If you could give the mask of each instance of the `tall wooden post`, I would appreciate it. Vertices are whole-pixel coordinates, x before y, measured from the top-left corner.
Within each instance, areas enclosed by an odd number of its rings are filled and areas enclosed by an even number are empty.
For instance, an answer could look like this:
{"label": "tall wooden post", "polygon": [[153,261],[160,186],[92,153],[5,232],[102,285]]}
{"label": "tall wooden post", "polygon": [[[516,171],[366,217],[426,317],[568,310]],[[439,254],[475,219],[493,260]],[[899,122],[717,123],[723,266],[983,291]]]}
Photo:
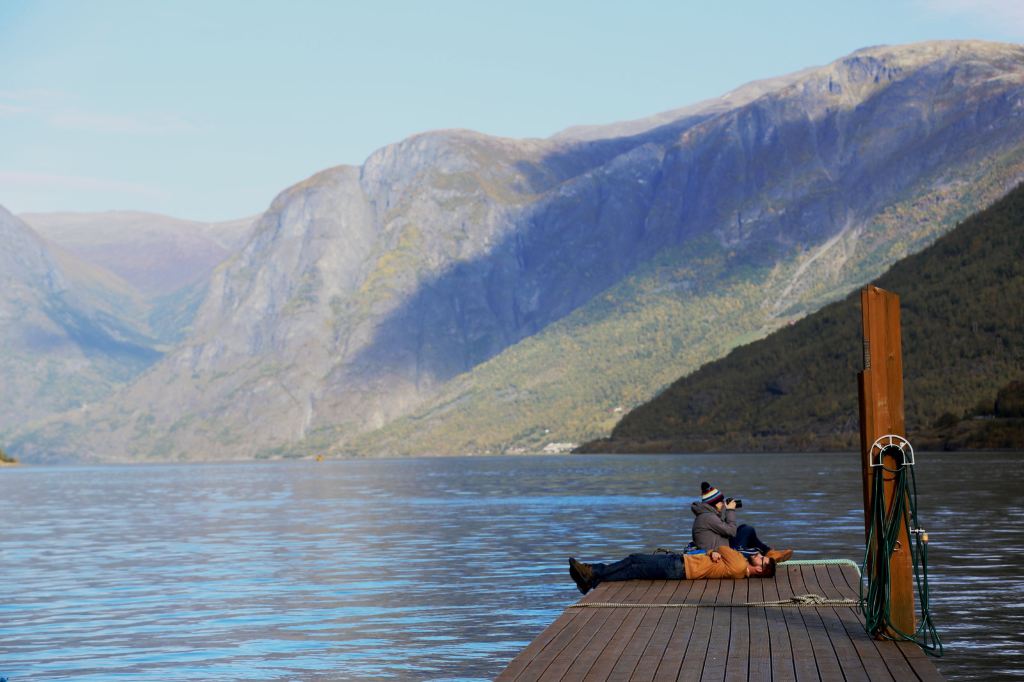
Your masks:
{"label": "tall wooden post", "polygon": [[[871,448],[876,439],[885,435],[905,436],[904,403],[899,300],[897,295],[869,284],[861,292],[864,368],[858,377],[862,463],[866,535],[871,532],[870,504],[874,474],[871,464]],[[907,633],[914,633],[916,625],[911,554],[907,528],[904,524],[899,533],[899,543],[890,559],[890,618],[892,625]],[[884,472],[884,502],[886,511],[893,505],[894,475]],[[888,469],[895,469],[902,465],[902,460],[886,452],[882,461]],[[875,541],[880,542],[881,528],[875,528]],[[873,573],[874,567],[868,566],[866,570]]]}

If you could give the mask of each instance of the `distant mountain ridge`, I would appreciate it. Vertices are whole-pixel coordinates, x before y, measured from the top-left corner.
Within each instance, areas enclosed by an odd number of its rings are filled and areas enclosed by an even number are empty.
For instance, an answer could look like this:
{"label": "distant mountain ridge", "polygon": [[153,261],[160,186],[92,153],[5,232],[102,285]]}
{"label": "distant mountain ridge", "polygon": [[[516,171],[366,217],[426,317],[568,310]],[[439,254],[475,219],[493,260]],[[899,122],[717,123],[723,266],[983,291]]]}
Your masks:
{"label": "distant mountain ridge", "polygon": [[[1020,408],[1024,376],[1024,200],[1024,184],[991,207],[975,215],[923,251],[898,262],[876,284],[901,296],[907,434],[917,447],[1021,447],[1024,443],[1024,414]],[[854,450],[859,444],[856,373],[862,368],[859,302],[855,293],[764,339],[740,348],[672,384],[663,393],[627,414],[608,438],[584,444],[582,452],[793,451]]]}
{"label": "distant mountain ridge", "polygon": [[0,269],[5,280],[0,302],[5,323],[0,335],[5,350],[0,360],[0,379],[7,397],[0,411],[0,435],[40,418],[100,401],[161,357],[167,348],[186,333],[211,270],[246,239],[249,225],[246,220],[211,224],[195,223],[152,214],[130,212],[25,214],[44,234],[0,206]]}
{"label": "distant mountain ridge", "polygon": [[105,396],[111,387],[157,359],[160,354],[141,320],[145,308],[126,284],[75,260],[66,254],[55,252],[28,226],[0,206],[0,346],[0,383],[4,388],[4,405],[0,413],[0,432],[56,412],[74,408]]}
{"label": "distant mountain ridge", "polygon": [[747,104],[771,92],[779,90],[795,82],[814,71],[813,67],[792,74],[750,82],[719,97],[699,102],[695,104],[656,114],[647,118],[602,125],[582,125],[570,127],[556,134],[554,139],[582,141],[634,136],[665,126],[677,125],[682,121],[697,118],[705,118],[728,111]]}
{"label": "distant mountain ridge", "polygon": [[538,450],[547,442],[593,438],[612,426],[620,412],[644,401],[677,376],[825,305],[932,241],[967,214],[999,197],[1024,176],[1024,47],[970,42],[944,42],[863,50],[827,66],[800,72],[728,102],[692,108],[676,119],[609,129],[609,138],[592,129],[544,140],[502,140],[466,131],[427,132],[378,151],[362,166],[329,169],[283,192],[256,224],[251,238],[237,255],[215,272],[185,341],[111,399],[23,435],[18,455],[75,449],[77,454],[116,459],[227,458],[311,453],[388,454]]}
{"label": "distant mountain ridge", "polygon": [[45,238],[85,261],[106,269],[122,278],[145,295],[154,296],[171,294],[208,276],[213,269],[240,248],[248,234],[255,217],[212,223],[183,220],[156,214],[132,211],[108,211],[97,213],[56,212],[50,213],[26,213],[18,216]]}

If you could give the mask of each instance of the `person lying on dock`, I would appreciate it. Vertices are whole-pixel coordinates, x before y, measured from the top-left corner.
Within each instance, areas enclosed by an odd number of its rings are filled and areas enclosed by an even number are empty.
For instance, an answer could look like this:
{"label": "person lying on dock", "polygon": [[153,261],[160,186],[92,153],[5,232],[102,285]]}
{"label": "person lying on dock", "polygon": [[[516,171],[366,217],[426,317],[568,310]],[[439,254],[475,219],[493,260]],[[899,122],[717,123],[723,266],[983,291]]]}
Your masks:
{"label": "person lying on dock", "polygon": [[775,575],[776,561],[759,553],[747,556],[726,546],[722,546],[711,552],[681,555],[670,552],[662,552],[654,554],[633,554],[619,561],[609,564],[600,563],[588,564],[569,557],[569,572],[581,593],[585,594],[602,582],[632,580],[686,580],[709,579],[742,579],[756,577],[771,577]]}
{"label": "person lying on dock", "polygon": [[697,550],[711,552],[724,545],[745,554],[759,553],[780,563],[789,560],[793,554],[792,550],[776,550],[762,542],[757,536],[755,529],[749,525],[736,523],[736,508],[742,505],[741,501],[726,497],[716,488],[705,482],[701,482],[701,499],[690,506],[695,517],[692,532],[693,544]]}

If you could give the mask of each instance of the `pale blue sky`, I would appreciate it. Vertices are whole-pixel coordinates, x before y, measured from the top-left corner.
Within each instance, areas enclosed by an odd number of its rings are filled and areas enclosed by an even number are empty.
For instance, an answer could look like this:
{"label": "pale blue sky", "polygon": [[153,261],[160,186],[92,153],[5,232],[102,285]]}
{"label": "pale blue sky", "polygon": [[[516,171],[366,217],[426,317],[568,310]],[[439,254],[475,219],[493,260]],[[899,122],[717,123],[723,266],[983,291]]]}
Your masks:
{"label": "pale blue sky", "polygon": [[1024,37],[1024,2],[1013,0],[850,0],[617,2],[546,2],[424,1],[305,2],[94,0],[90,1],[0,0],[0,203],[13,211],[139,209],[202,220],[227,219],[262,212],[281,189],[329,166],[361,163],[373,150],[423,130],[460,127],[510,137],[545,137],[571,125],[637,118],[721,94],[745,82],[831,61],[863,46],[966,37],[1019,43]]}

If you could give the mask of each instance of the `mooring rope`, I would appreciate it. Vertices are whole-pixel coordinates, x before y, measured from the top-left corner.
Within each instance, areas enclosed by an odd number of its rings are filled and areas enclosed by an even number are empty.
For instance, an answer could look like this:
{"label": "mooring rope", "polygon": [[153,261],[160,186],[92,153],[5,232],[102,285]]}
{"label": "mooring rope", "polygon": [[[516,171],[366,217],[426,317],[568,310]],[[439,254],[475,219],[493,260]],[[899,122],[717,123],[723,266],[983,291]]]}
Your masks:
{"label": "mooring rope", "polygon": [[734,603],[628,603],[606,602],[576,602],[567,608],[735,608],[783,607],[802,607],[837,606],[857,608],[860,604],[859,600],[846,598],[841,599],[827,598],[817,594],[803,594],[784,599],[769,601]]}
{"label": "mooring rope", "polygon": [[861,573],[861,568],[858,563],[849,559],[817,559],[815,560],[790,560],[785,562],[786,566],[801,565],[837,565],[850,566],[856,570],[859,577]]}

